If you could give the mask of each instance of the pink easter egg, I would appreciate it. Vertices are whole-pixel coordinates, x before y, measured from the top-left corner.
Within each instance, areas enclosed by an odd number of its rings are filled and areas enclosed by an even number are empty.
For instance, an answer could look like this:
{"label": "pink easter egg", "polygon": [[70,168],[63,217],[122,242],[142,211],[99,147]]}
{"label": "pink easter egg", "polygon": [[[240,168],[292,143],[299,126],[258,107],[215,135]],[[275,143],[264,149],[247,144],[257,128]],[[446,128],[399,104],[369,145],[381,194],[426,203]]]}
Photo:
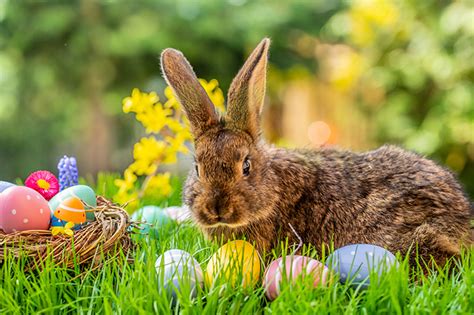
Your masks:
{"label": "pink easter egg", "polygon": [[267,268],[264,275],[263,284],[267,298],[270,300],[274,300],[280,293],[280,286],[283,279],[288,279],[286,280],[293,284],[298,277],[303,277],[310,276],[314,278],[313,285],[315,287],[327,284],[329,277],[329,269],[322,263],[314,259],[308,257],[297,255],[292,256],[287,256],[283,261],[283,258],[279,258],[273,261]]}
{"label": "pink easter egg", "polygon": [[47,201],[36,191],[30,188],[22,186],[14,186],[7,189],[0,194],[0,228],[6,233],[10,233],[18,231],[33,230],[48,230],[51,217],[51,212]]}

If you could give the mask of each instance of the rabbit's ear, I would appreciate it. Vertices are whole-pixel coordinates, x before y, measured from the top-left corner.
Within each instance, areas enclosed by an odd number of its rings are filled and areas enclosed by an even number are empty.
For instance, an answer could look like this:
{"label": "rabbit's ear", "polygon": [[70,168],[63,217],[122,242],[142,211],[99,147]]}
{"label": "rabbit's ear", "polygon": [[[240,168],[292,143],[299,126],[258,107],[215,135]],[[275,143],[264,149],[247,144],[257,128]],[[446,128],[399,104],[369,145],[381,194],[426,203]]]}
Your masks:
{"label": "rabbit's ear", "polygon": [[255,139],[259,138],[260,130],[260,120],[265,94],[268,53],[270,42],[269,38],[264,38],[254,50],[238,73],[231,85],[228,94],[228,106],[226,119],[228,123],[234,127],[247,132]]}
{"label": "rabbit's ear", "polygon": [[208,129],[218,123],[219,119],[216,113],[215,108],[204,89],[199,82],[191,66],[184,56],[180,51],[170,48],[166,48],[161,55],[161,62],[162,72],[166,81],[172,89],[179,102],[181,103],[190,122],[191,130],[196,138]]}

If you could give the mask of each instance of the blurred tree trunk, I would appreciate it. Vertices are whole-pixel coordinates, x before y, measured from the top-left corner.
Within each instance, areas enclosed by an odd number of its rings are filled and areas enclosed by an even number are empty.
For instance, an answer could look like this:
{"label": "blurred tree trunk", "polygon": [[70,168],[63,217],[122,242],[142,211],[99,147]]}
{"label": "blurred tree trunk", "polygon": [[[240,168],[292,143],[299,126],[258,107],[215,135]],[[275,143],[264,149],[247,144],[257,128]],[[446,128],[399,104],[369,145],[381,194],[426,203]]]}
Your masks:
{"label": "blurred tree trunk", "polygon": [[351,95],[347,95],[316,79],[298,79],[300,80],[287,81],[282,100],[283,105],[282,114],[282,132],[281,136],[289,143],[297,147],[319,147],[311,142],[308,135],[309,127],[313,122],[320,121],[325,122],[329,127],[330,132],[328,140],[326,144],[354,150],[366,150],[372,147],[369,136],[370,128],[370,123],[367,118],[356,105]]}
{"label": "blurred tree trunk", "polygon": [[84,174],[92,173],[94,174],[101,170],[105,170],[110,169],[110,158],[112,153],[111,142],[111,131],[112,125],[110,117],[104,113],[102,101],[106,83],[102,76],[101,67],[106,61],[99,48],[99,42],[98,33],[95,29],[99,27],[102,22],[100,17],[101,13],[101,9],[97,1],[91,0],[82,0],[80,4],[80,10],[83,21],[83,32],[87,39],[87,58],[84,65],[85,70],[82,85],[84,100],[84,126],[82,126],[82,139],[79,141],[80,149],[78,150]]}

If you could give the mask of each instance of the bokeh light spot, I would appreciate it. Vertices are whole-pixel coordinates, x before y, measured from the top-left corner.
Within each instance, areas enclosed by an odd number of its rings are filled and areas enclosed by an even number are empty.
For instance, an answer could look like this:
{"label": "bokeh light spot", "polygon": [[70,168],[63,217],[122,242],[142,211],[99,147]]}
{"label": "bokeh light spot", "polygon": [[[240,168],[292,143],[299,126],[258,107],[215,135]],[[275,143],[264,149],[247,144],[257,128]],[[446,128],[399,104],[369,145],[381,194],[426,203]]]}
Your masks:
{"label": "bokeh light spot", "polygon": [[315,146],[319,146],[323,145],[328,142],[329,139],[331,134],[331,130],[328,124],[323,121],[317,121],[312,123],[311,123],[309,127],[308,128],[308,137],[311,143]]}

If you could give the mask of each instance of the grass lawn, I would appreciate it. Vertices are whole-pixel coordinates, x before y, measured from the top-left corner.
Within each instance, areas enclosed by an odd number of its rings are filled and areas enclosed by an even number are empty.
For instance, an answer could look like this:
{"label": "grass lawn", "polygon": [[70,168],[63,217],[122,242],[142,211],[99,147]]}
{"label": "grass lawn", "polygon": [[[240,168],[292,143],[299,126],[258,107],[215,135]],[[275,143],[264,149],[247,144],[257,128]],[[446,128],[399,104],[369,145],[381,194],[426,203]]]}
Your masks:
{"label": "grass lawn", "polygon": [[[138,249],[133,258],[134,264],[126,264],[125,257],[108,263],[105,267],[94,271],[83,269],[79,278],[80,268],[68,269],[53,266],[50,262],[46,262],[44,270],[23,272],[24,260],[8,258],[0,266],[0,314],[55,313],[93,314],[98,313],[112,314],[121,313],[127,314],[172,313],[199,314],[250,314],[257,313],[280,314],[294,313],[299,314],[443,314],[472,314],[474,310],[474,249],[464,253],[462,260],[452,273],[441,270],[425,276],[419,270],[412,273],[404,261],[383,275],[365,290],[344,285],[336,281],[326,287],[313,289],[308,281],[299,281],[294,286],[283,285],[281,295],[273,302],[268,302],[260,285],[254,289],[232,288],[222,281],[217,285],[198,290],[196,299],[191,299],[185,295],[179,295],[178,307],[172,307],[169,299],[159,287],[155,265],[155,259],[167,249],[181,249],[193,254],[203,267],[220,245],[205,240],[200,232],[190,223],[179,224],[172,223],[162,228],[158,239],[138,238]],[[114,191],[111,177],[101,175],[97,189],[98,193],[110,196]],[[179,182],[175,182],[176,191],[168,200],[144,200],[143,204],[157,202],[163,205],[174,205],[179,203]],[[322,261],[326,258],[319,256],[315,252],[308,250],[308,254]]]}

